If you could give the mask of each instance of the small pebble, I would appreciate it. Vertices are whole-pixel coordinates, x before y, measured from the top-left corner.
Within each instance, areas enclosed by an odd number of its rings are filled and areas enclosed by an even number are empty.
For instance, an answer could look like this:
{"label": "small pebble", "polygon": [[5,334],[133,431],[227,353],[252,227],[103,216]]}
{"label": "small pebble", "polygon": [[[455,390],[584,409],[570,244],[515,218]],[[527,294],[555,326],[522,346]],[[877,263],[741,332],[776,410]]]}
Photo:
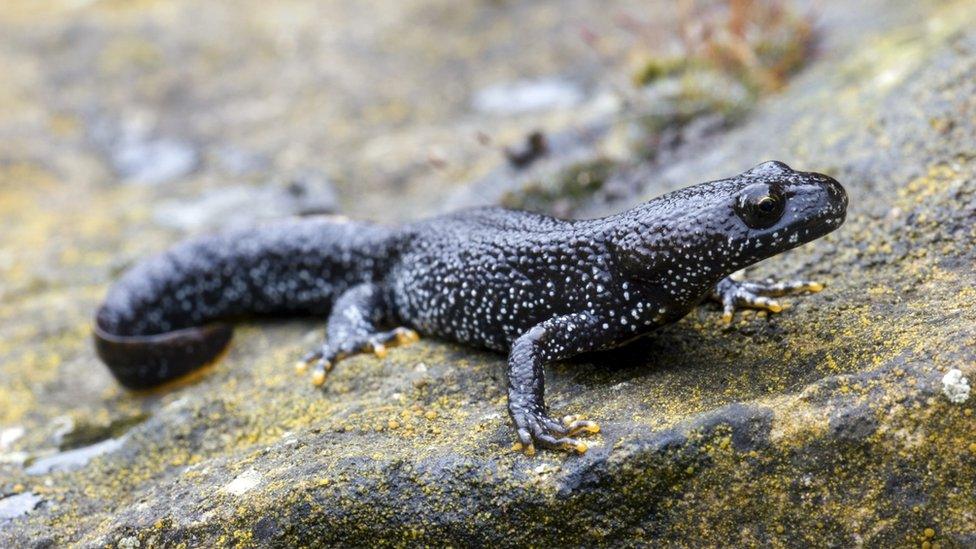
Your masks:
{"label": "small pebble", "polygon": [[942,391],[949,401],[955,404],[964,404],[969,398],[971,389],[968,380],[959,369],[953,368],[946,373],[942,379]]}

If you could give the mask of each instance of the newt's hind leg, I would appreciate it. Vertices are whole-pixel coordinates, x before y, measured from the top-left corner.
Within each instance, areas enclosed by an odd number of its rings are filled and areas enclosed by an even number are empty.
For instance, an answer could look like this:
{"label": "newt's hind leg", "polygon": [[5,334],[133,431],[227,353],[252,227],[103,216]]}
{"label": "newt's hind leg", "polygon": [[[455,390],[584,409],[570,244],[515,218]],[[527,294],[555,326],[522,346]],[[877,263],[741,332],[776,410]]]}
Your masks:
{"label": "newt's hind leg", "polygon": [[815,293],[821,291],[824,286],[820,283],[806,280],[777,282],[772,280],[767,280],[762,282],[748,281],[739,281],[727,277],[718,283],[710,295],[711,299],[723,305],[723,320],[728,323],[732,320],[735,310],[741,308],[750,308],[764,310],[774,313],[782,312],[783,306],[773,297],[804,293]]}
{"label": "newt's hind leg", "polygon": [[382,288],[372,283],[363,283],[352,288],[343,293],[336,302],[327,321],[327,340],[321,347],[307,354],[296,365],[296,370],[303,374],[312,364],[312,383],[317,386],[324,384],[327,375],[334,367],[337,361],[349,356],[361,353],[372,353],[382,357],[386,355],[388,346],[401,345],[415,341],[420,338],[414,330],[404,327],[389,328],[394,321],[388,301]]}

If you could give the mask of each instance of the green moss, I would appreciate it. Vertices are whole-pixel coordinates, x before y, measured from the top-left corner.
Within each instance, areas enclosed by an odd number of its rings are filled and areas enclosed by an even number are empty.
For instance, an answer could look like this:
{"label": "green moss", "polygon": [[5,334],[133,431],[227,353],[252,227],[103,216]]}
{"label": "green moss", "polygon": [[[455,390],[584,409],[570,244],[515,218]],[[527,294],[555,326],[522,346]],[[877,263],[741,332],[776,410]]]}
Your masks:
{"label": "green moss", "polygon": [[684,58],[664,58],[662,59],[652,59],[647,61],[643,65],[634,75],[634,81],[637,86],[647,86],[662,78],[677,75],[685,71],[688,67],[689,61]]}
{"label": "green moss", "polygon": [[541,212],[554,212],[566,216],[580,206],[587,203],[604,188],[605,183],[618,166],[614,161],[603,158],[571,165],[543,179],[525,184],[517,190],[506,193],[501,200],[501,204],[506,207]]}
{"label": "green moss", "polygon": [[778,90],[785,84],[787,77],[795,73],[807,63],[813,50],[814,32],[810,18],[800,13],[798,7],[791,2],[773,2],[768,4],[751,5],[745,15],[747,29],[741,35],[733,30],[728,22],[716,19],[710,10],[704,9],[697,15],[704,20],[699,21],[698,37],[685,37],[686,56],[679,58],[651,59],[643,64],[634,74],[633,80],[637,86],[647,86],[665,77],[686,74],[690,69],[718,73],[734,79],[757,95]]}

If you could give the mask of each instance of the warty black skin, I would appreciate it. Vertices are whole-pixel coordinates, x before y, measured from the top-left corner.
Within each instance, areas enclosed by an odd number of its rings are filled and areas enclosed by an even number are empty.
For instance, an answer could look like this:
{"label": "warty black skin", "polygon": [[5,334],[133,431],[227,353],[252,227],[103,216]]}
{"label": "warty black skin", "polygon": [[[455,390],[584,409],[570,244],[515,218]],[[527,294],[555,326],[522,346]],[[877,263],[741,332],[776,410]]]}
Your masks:
{"label": "warty black skin", "polygon": [[774,296],[823,288],[815,282],[737,282],[728,275],[761,260],[817,238],[841,226],[846,216],[847,196],[840,184],[826,175],[794,171],[780,162],[766,162],[741,175],[678,190],[611,217],[573,222],[525,212],[493,208],[469,210],[396,228],[344,221],[304,220],[190,240],[134,267],[111,288],[95,319],[95,340],[99,354],[123,385],[135,388],[151,387],[195,369],[216,357],[231,337],[225,321],[252,314],[328,314],[326,343],[299,362],[299,370],[313,364],[312,380],[319,386],[340,358],[364,351],[384,355],[387,345],[412,341],[417,332],[508,353],[508,407],[522,447],[531,454],[537,446],[585,451],[587,445],[571,437],[598,431],[596,424],[573,417],[550,419],[544,403],[544,365],[581,353],[615,347],[684,316],[706,297],[722,302],[727,320],[738,306],[780,311]]}

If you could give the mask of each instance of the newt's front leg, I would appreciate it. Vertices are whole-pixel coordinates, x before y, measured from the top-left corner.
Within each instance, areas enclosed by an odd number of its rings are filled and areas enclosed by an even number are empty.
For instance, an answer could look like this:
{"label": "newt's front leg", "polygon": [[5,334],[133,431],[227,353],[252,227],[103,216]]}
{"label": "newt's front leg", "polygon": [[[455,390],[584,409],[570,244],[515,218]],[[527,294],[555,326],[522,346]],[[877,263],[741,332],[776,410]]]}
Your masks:
{"label": "newt's front leg", "polygon": [[749,308],[765,310],[774,313],[782,312],[783,306],[773,297],[804,293],[815,293],[820,291],[825,287],[821,283],[805,280],[776,282],[770,279],[762,282],[748,281],[737,281],[728,276],[719,282],[709,296],[713,300],[723,305],[723,320],[730,323],[737,308]]}
{"label": "newt's front leg", "polygon": [[572,450],[582,453],[588,449],[586,444],[572,436],[599,432],[599,425],[570,416],[558,421],[549,417],[544,401],[544,365],[548,363],[600,347],[599,340],[600,331],[594,319],[586,314],[572,314],[552,318],[535,326],[516,340],[510,352],[508,366],[508,383],[509,411],[516,428],[519,442],[528,455],[534,454],[536,444],[548,448]]}

